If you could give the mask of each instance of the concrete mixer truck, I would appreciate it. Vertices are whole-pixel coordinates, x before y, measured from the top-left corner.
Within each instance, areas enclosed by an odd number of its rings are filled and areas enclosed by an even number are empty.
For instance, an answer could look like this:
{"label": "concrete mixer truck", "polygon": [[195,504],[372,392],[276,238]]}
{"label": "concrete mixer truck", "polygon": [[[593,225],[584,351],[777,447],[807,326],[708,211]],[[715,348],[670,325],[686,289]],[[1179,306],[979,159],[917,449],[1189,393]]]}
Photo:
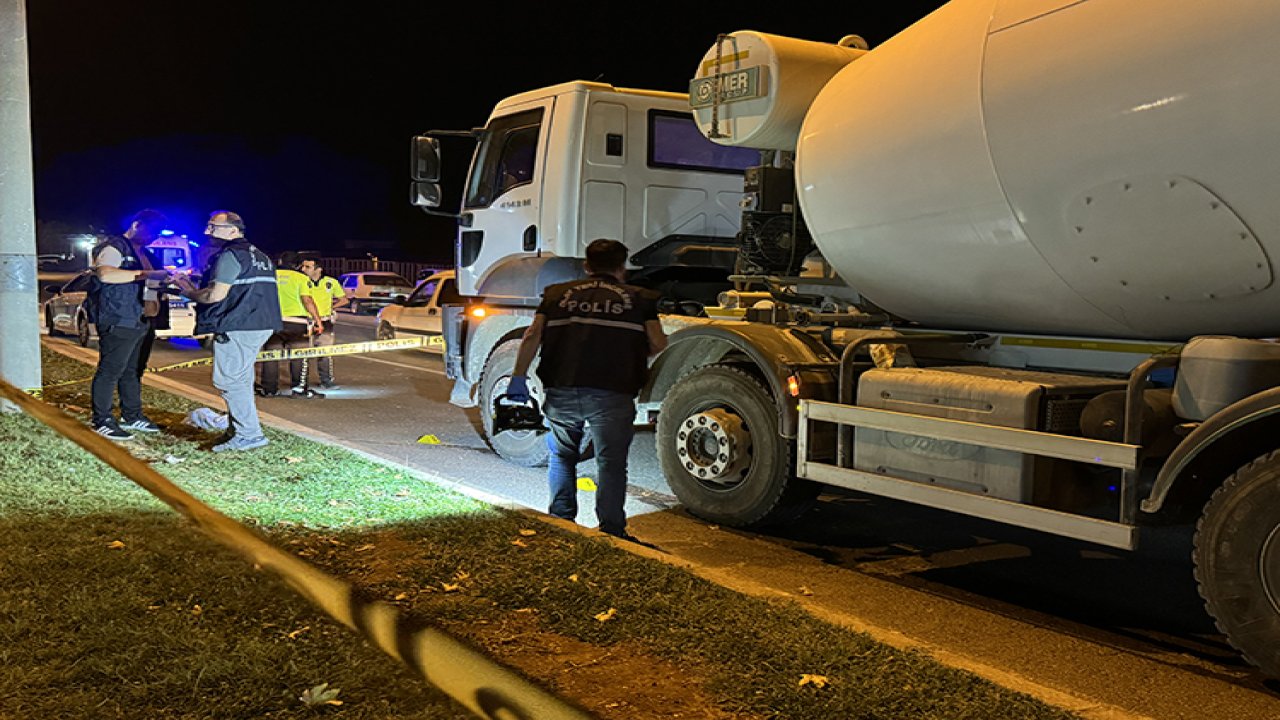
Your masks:
{"label": "concrete mixer truck", "polygon": [[[1150,526],[1194,525],[1194,572],[1208,610],[1230,641],[1267,674],[1280,676],[1280,388],[1280,294],[1270,257],[1280,252],[1280,137],[1273,122],[1280,108],[1280,64],[1270,44],[1280,26],[1280,5],[1257,0],[1200,3],[1151,0],[954,0],[873,50],[855,36],[824,44],[745,30],[720,36],[695,68],[686,106],[706,139],[720,147],[752,150],[753,161],[721,154],[723,174],[685,177],[704,217],[722,215],[729,196],[740,213],[733,221],[686,238],[645,237],[626,221],[634,198],[660,196],[661,179],[635,193],[608,149],[621,145],[581,103],[564,125],[535,129],[543,161],[611,184],[558,197],[559,217],[582,219],[603,208],[629,245],[642,278],[662,262],[704,256],[723,264],[726,232],[732,232],[732,269],[720,277],[719,301],[672,333],[669,348],[655,360],[641,406],[656,412],[658,456],[673,491],[689,512],[720,524],[745,527],[795,520],[825,486],[844,488],[1131,550]],[[496,333],[454,322],[452,372],[464,391],[502,377],[465,348]],[[513,225],[501,263],[543,265],[586,244],[544,245],[545,224],[529,236]],[[644,160],[643,126],[612,107],[616,135]],[[502,128],[498,111],[483,133],[468,187],[485,195],[485,140]],[[418,180],[436,176],[433,138],[420,138]],[[474,266],[478,241],[464,216],[458,252]],[[419,204],[431,205],[438,188],[418,183]],[[494,197],[485,202],[518,208],[529,199]],[[495,342],[478,342],[493,368]],[[536,266],[522,276],[537,289]]]}

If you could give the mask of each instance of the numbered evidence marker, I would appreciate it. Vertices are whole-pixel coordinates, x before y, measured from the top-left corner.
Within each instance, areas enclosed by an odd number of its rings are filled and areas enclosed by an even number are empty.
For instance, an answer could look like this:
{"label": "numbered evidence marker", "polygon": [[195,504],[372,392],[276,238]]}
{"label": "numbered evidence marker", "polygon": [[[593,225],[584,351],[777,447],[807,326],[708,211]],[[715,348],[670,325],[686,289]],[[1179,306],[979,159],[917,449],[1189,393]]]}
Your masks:
{"label": "numbered evidence marker", "polygon": [[577,488],[582,491],[593,492],[597,490],[597,486],[591,477],[579,477],[577,480]]}
{"label": "numbered evidence marker", "polygon": [[437,445],[441,444],[440,439],[434,435],[428,434],[420,437],[416,442],[420,444]]}

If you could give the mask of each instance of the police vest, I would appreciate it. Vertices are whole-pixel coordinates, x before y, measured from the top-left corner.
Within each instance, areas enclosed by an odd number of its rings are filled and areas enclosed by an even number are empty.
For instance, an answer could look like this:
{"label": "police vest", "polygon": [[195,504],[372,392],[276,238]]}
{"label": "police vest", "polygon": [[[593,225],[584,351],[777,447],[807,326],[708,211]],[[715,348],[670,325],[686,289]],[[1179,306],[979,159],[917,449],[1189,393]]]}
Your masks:
{"label": "police vest", "polygon": [[[89,321],[101,327],[115,326],[142,327],[144,310],[143,297],[144,281],[138,280],[126,283],[105,283],[95,273],[91,278],[87,294],[86,307]],[[123,237],[109,237],[94,247],[91,254],[95,265],[102,251],[109,247],[117,250],[121,257],[120,270],[139,270],[144,269],[131,242]]]}
{"label": "police vest", "polygon": [[203,284],[207,288],[213,281],[213,271],[222,253],[232,253],[240,266],[240,273],[233,283],[226,297],[220,302],[197,305],[196,334],[219,333],[234,331],[267,330],[280,330],[282,325],[274,265],[269,258],[254,246],[243,240],[237,240],[225,246],[211,257],[206,268]]}
{"label": "police vest", "polygon": [[586,387],[635,394],[645,385],[648,373],[649,342],[645,322],[657,319],[657,293],[634,286],[623,284],[608,276],[595,275],[586,279],[549,286],[545,291],[538,313],[546,316],[537,375],[546,387]]}

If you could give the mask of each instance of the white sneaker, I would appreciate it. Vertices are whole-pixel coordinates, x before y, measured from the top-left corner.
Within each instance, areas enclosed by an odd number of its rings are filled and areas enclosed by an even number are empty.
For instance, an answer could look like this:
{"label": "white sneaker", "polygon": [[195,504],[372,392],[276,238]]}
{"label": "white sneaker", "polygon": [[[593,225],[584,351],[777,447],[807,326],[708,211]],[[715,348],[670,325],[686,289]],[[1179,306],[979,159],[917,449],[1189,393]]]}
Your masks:
{"label": "white sneaker", "polygon": [[269,444],[269,440],[264,436],[260,436],[256,438],[244,438],[240,436],[234,436],[228,441],[212,446],[211,450],[216,453],[231,451],[245,451],[260,448]]}

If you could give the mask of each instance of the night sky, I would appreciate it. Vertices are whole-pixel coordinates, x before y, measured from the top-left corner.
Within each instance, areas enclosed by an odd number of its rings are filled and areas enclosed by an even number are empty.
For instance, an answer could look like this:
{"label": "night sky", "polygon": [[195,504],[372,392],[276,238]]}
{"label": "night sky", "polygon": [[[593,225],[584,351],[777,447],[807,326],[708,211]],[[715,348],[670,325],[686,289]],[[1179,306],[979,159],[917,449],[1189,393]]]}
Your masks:
{"label": "night sky", "polygon": [[250,239],[272,253],[292,248],[361,257],[367,248],[386,258],[448,263],[455,226],[408,206],[409,138],[428,129],[463,129],[481,125],[498,98],[568,80],[596,80],[622,86],[684,92],[697,63],[719,33],[747,29],[833,42],[846,33],[859,33],[875,46],[940,5],[941,1],[861,0],[825,10],[826,3],[763,2],[759,10],[713,3],[630,4],[597,2],[577,10],[571,3],[495,4],[386,0],[334,3],[260,0],[28,0],[37,220],[116,232],[135,209],[153,206],[168,213],[174,230],[199,234],[210,209],[227,207],[244,215]]}

